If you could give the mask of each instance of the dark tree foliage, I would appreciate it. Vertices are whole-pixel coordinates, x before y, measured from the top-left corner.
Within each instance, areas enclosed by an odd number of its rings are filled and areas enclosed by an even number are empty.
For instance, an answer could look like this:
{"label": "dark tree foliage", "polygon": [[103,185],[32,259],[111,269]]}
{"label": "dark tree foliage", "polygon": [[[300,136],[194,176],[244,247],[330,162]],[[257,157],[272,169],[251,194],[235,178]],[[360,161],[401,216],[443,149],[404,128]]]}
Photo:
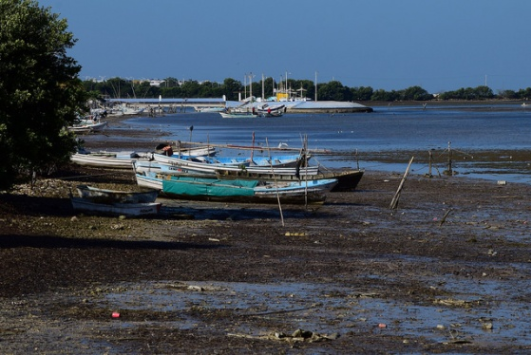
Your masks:
{"label": "dark tree foliage", "polygon": [[479,86],[475,88],[467,87],[469,88],[461,88],[457,90],[453,91],[449,91],[445,92],[440,95],[440,99],[445,100],[481,100],[494,98],[494,94],[490,88],[486,86]]}
{"label": "dark tree foliage", "polygon": [[78,78],[80,67],[75,60],[67,55],[66,51],[76,43],[72,33],[67,31],[67,21],[52,13],[49,8],[41,8],[35,0],[0,0],[0,149],[2,156],[0,163],[0,188],[7,189],[21,176],[29,176],[34,173],[49,173],[57,166],[69,160],[69,156],[75,149],[75,137],[66,131],[65,126],[70,125],[75,119],[86,98],[85,93]]}
{"label": "dark tree foliage", "polygon": [[424,89],[419,86],[413,86],[401,91],[401,98],[402,100],[411,101],[409,100],[418,101],[425,101],[429,100],[433,98],[433,96],[431,95]]}
{"label": "dark tree foliage", "polygon": [[[249,83],[244,86],[241,82],[230,78],[225,79],[223,83],[218,83],[207,81],[200,83],[192,80],[181,82],[169,77],[160,87],[150,87],[149,82],[143,81],[135,85],[137,97],[146,98],[158,97],[160,95],[165,98],[220,98],[225,95],[227,100],[238,101],[238,94],[249,96],[251,89]],[[383,101],[387,102],[402,101],[427,101],[434,100],[436,96],[419,86],[413,86],[400,90],[387,91],[383,89],[374,90],[371,86],[366,87],[362,86],[350,88],[335,80],[327,83],[317,83],[318,100],[323,101],[327,100],[340,101]],[[527,100],[531,99],[531,88],[521,89],[517,92],[510,90],[500,91],[496,96],[488,86],[480,86],[473,88],[469,87],[440,93],[437,100],[474,100],[497,99],[520,99]],[[97,83],[92,81],[84,82],[85,91],[99,90],[103,95],[126,98],[132,96],[126,82],[116,77],[105,82]],[[290,92],[290,97],[314,99],[316,87],[314,81],[306,80],[289,79],[287,85]],[[252,81],[252,96],[268,98],[274,95],[276,89],[280,87],[285,90],[286,82],[278,83],[272,77],[264,78],[264,84],[262,80]]]}

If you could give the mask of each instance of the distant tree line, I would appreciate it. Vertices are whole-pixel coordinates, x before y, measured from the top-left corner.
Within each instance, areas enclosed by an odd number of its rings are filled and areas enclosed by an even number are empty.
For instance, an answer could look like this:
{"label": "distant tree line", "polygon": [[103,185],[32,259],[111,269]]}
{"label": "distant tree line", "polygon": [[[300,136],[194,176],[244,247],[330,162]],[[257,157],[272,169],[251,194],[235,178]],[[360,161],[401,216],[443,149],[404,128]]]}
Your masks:
{"label": "distant tree line", "polygon": [[[225,95],[227,99],[236,101],[240,97],[244,98],[250,96],[261,97],[263,90],[265,99],[274,95],[274,89],[278,87],[278,83],[271,78],[265,79],[263,84],[259,81],[244,85],[239,81],[229,78],[225,79],[223,83],[219,83],[207,81],[200,82],[193,80],[180,81],[175,78],[170,77],[164,80],[160,86],[151,85],[150,81],[131,80],[116,77],[103,81],[84,80],[83,84],[84,88],[93,97],[130,98],[199,98],[219,98]],[[374,90],[371,86],[350,87],[342,85],[340,81],[331,81],[327,83],[317,83],[317,99],[323,101],[329,100],[336,101],[384,101],[388,102],[401,101],[461,100],[510,99],[531,100],[531,88],[521,89],[517,91],[509,90],[501,91],[496,94],[487,86],[482,86],[463,88],[453,91],[448,91],[434,95],[419,86],[414,86],[401,90],[395,90],[387,91],[382,89]],[[313,100],[315,96],[315,83],[310,80],[287,79],[291,97],[306,97]]]}

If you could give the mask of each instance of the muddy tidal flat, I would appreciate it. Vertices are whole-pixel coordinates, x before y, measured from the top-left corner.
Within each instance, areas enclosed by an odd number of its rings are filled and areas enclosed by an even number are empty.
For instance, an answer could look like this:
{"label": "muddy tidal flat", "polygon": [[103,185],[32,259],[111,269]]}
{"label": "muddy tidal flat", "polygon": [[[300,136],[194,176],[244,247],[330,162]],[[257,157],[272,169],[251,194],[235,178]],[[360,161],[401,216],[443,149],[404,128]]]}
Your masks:
{"label": "muddy tidal flat", "polygon": [[[260,353],[311,354],[380,353],[525,354],[531,351],[530,299],[531,279],[531,185],[459,177],[408,175],[396,210],[389,206],[402,179],[402,173],[367,171],[355,192],[330,193],[324,206],[287,206],[243,204],[205,203],[163,199],[161,214],[151,218],[96,217],[73,212],[68,195],[79,183],[126,190],[135,185],[132,173],[71,166],[52,178],[39,180],[35,186],[22,185],[0,197],[0,352],[4,354],[40,353],[45,354],[241,354]],[[113,143],[112,128],[104,144]],[[123,145],[123,134],[114,143]]]}

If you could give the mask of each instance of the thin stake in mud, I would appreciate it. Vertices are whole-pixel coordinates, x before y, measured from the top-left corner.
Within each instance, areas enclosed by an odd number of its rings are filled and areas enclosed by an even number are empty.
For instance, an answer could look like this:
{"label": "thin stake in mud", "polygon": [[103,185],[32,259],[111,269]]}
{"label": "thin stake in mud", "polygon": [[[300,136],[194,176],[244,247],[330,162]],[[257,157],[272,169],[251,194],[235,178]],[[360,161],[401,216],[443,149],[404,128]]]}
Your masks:
{"label": "thin stake in mud", "polygon": [[193,125],[189,127],[190,134],[189,141],[192,142],[192,134],[194,127]]}
{"label": "thin stake in mud", "polygon": [[453,211],[453,208],[451,208],[447,210],[440,222],[439,226],[442,226],[446,220],[446,219],[451,212]]}
{"label": "thin stake in mud", "polygon": [[[273,176],[273,180],[276,181],[274,170],[271,157],[271,152],[269,148],[268,138],[266,136],[266,143],[268,151],[269,158],[271,169]],[[284,227],[285,226],[284,221],[281,203],[279,193],[277,189],[277,200],[280,214],[282,226]]]}
{"label": "thin stake in mud", "polygon": [[409,173],[410,168],[412,163],[415,157],[411,157],[411,158],[408,165],[404,175],[398,188],[391,202],[390,207],[391,209],[395,209],[398,207],[398,203],[400,198],[402,188]]}

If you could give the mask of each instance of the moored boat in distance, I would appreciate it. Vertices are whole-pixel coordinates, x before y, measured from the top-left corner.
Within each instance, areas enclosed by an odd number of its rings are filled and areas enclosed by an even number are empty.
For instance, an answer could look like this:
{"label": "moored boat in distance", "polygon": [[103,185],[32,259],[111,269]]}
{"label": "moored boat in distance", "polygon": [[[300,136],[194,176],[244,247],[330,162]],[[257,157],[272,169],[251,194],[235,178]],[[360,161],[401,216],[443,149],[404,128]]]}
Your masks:
{"label": "moored boat in distance", "polygon": [[238,106],[236,107],[228,107],[219,113],[222,117],[223,118],[252,118],[257,117],[256,107],[250,107]]}
{"label": "moored boat in distance", "polygon": [[262,117],[279,117],[283,115],[286,110],[286,108],[284,104],[280,104],[275,106],[271,106],[267,103],[265,104],[257,107],[256,110],[257,114]]}
{"label": "moored boat in distance", "polygon": [[252,113],[237,113],[223,112],[219,112],[222,118],[252,118],[257,117],[257,115]]}

